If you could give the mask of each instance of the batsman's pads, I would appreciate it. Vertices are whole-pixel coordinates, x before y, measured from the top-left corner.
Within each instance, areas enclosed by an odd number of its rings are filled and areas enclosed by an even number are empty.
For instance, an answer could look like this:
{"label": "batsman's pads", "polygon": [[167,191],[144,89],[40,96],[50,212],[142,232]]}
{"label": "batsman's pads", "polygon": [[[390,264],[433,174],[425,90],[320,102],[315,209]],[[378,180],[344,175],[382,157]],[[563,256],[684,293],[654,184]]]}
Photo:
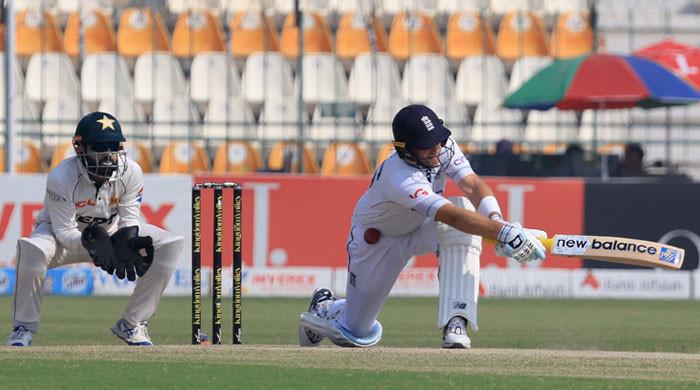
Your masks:
{"label": "batsman's pads", "polygon": [[87,251],[95,264],[110,274],[114,273],[116,266],[118,262],[112,242],[108,233],[102,226],[95,224],[90,224],[82,231],[81,238],[81,242],[83,246]]}
{"label": "batsman's pads", "polygon": [[[138,226],[128,226],[120,229],[112,235],[111,240],[117,259],[116,270],[118,278],[122,279],[126,276],[129,281],[134,281],[137,274],[140,278],[146,273],[153,261],[154,250],[151,236],[138,237],[139,230]],[[146,254],[141,254],[143,249]]]}
{"label": "batsman's pads", "polygon": [[546,251],[543,245],[529,229],[523,229],[519,223],[505,222],[498,236],[498,243],[496,246],[496,254],[500,256],[510,257],[521,263],[536,260],[544,260],[546,257]]}

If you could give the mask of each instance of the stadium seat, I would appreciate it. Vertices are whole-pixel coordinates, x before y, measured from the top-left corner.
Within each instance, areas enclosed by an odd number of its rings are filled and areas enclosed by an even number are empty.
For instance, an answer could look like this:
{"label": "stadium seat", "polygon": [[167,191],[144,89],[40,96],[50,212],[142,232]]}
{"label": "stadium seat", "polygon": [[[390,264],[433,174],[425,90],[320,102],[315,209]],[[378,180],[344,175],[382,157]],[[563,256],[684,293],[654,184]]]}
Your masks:
{"label": "stadium seat", "polygon": [[398,61],[403,62],[418,54],[431,53],[442,54],[442,46],[439,33],[436,25],[431,17],[423,13],[410,13],[402,12],[394,16],[389,37],[389,53]]}
{"label": "stadium seat", "polygon": [[205,137],[209,140],[217,140],[221,141],[226,140],[249,139],[257,138],[256,132],[255,119],[251,109],[240,96],[230,96],[227,98],[215,98],[208,101],[208,108],[204,117],[204,123],[203,132]]}
{"label": "stadium seat", "polygon": [[279,100],[293,95],[294,91],[292,73],[290,66],[284,58],[278,53],[267,52],[265,53],[256,53],[249,56],[246,60],[245,69],[243,73],[241,94],[249,104],[255,105],[254,109],[258,111],[264,100]]}
{"label": "stadium seat", "polygon": [[15,12],[18,12],[29,9],[35,9],[40,7],[50,12],[55,13],[57,6],[57,0],[14,0],[14,4]]}
{"label": "stadium seat", "polygon": [[589,143],[595,140],[599,144],[627,142],[630,138],[630,110],[626,109],[620,109],[616,110],[584,110],[581,120],[581,125],[579,133],[579,141]]}
{"label": "stadium seat", "polygon": [[2,23],[0,23],[0,51],[3,51],[4,53],[4,47],[5,31],[4,24]]}
{"label": "stadium seat", "polygon": [[70,157],[75,156],[75,152],[73,147],[72,142],[68,141],[69,142],[63,142],[57,145],[53,151],[51,159],[50,168],[53,169],[57,166],[64,160]]}
{"label": "stadium seat", "polygon": [[261,11],[266,4],[259,0],[220,0],[220,6],[225,14],[229,15],[233,15],[241,12],[245,12],[250,10]]}
{"label": "stadium seat", "polygon": [[497,55],[504,60],[513,61],[520,57],[527,56],[548,56],[548,48],[546,36],[546,31],[542,19],[535,13],[531,11],[519,11],[506,14],[501,21],[499,31],[497,37]]}
{"label": "stadium seat", "polygon": [[588,11],[589,7],[587,0],[542,0],[542,8],[546,15],[556,16],[564,13]]}
{"label": "stadium seat", "polygon": [[102,99],[98,107],[99,111],[110,113],[118,119],[122,127],[122,130],[128,141],[134,138],[141,140],[150,139],[150,135],[146,121],[146,117],[141,106],[134,101],[133,97],[117,94],[112,97]]}
{"label": "stadium seat", "polygon": [[420,12],[429,16],[434,16],[437,9],[437,0],[382,0],[382,10],[383,14],[391,16],[407,11],[410,12]]}
{"label": "stadium seat", "polygon": [[[341,64],[333,54],[319,53],[305,55],[302,60],[302,64],[304,73],[303,82],[303,97],[304,101],[309,107],[313,107],[316,103],[324,103],[347,99],[347,82],[343,68]],[[297,81],[296,86],[298,90],[299,85]]]}
{"label": "stadium seat", "polygon": [[377,101],[388,101],[394,99],[401,94],[401,81],[399,69],[391,56],[386,53],[363,53],[355,57],[354,64],[350,73],[348,84],[348,95],[350,99],[360,105],[370,105]]}
{"label": "stadium seat", "polygon": [[524,141],[541,145],[554,142],[565,143],[577,142],[578,136],[577,118],[575,111],[562,111],[555,108],[546,111],[541,111],[533,110],[529,112],[527,119],[527,124],[524,131]]}
{"label": "stadium seat", "polygon": [[456,138],[461,139],[466,135],[464,134],[469,121],[466,108],[453,98],[428,104],[440,118],[443,120],[446,126],[452,130],[453,134]]}
{"label": "stadium seat", "polygon": [[450,15],[464,11],[485,11],[488,7],[488,0],[438,0],[436,5],[438,14],[443,14]]}
{"label": "stadium seat", "polygon": [[517,59],[514,63],[511,72],[511,74],[508,85],[508,94],[514,91],[518,88],[526,81],[530,79],[536,72],[550,64],[553,60],[549,57],[541,56],[534,56],[532,57],[522,57]]}
{"label": "stadium seat", "polygon": [[177,15],[181,15],[182,13],[203,11],[215,13],[217,17],[220,9],[220,1],[216,0],[167,0],[166,3],[171,14]]}
{"label": "stadium seat", "polygon": [[573,12],[559,15],[552,31],[550,43],[550,55],[555,58],[569,58],[578,56],[589,53],[593,50],[594,33],[590,24],[590,19],[587,12]]}
{"label": "stadium seat", "polygon": [[78,97],[65,97],[65,98],[53,100],[47,100],[43,108],[41,132],[43,141],[52,144],[59,143],[71,138],[75,131],[75,126],[86,110],[79,102]]}
{"label": "stadium seat", "polygon": [[175,96],[188,94],[184,75],[181,67],[178,61],[168,52],[150,52],[141,55],[137,58],[134,71],[134,97],[137,102],[143,104],[146,111],[150,105],[159,100],[168,100]]}
{"label": "stadium seat", "polygon": [[68,56],[62,53],[37,53],[30,58],[27,70],[25,84],[27,97],[31,100],[37,103],[52,99],[54,100],[62,98],[73,98],[78,99],[79,93],[79,88],[78,79],[71,61]]}
{"label": "stadium seat", "polygon": [[116,52],[104,53],[90,54],[86,56],[82,64],[81,71],[81,91],[83,102],[89,105],[97,106],[102,99],[115,99],[115,95],[123,95],[133,99],[134,95],[133,84],[126,61]]}
{"label": "stadium seat", "polygon": [[204,172],[209,171],[210,167],[209,158],[205,149],[200,146],[185,142],[172,142],[167,145],[163,151],[160,160],[159,169],[159,173],[164,174],[178,174]]}
{"label": "stadium seat", "polygon": [[[299,173],[298,164],[298,144],[294,142],[278,142],[273,146],[268,158],[268,169],[277,171],[292,172]],[[315,153],[307,146],[303,145],[302,168],[302,172],[315,174],[319,172],[319,167]]]}
{"label": "stadium seat", "polygon": [[355,143],[335,143],[328,146],[325,151],[321,167],[321,175],[325,176],[338,175],[349,175],[370,174],[372,170],[369,159],[366,152],[362,147]]}
{"label": "stadium seat", "polygon": [[[28,142],[21,142],[14,148],[14,172],[19,173],[42,173],[46,171],[46,167],[41,157],[40,149],[35,144]],[[5,154],[4,145],[0,149],[0,172],[5,172]]]}
{"label": "stadium seat", "polygon": [[[15,80],[14,88],[17,95],[25,95],[25,78],[22,72],[21,66],[19,62],[16,58],[13,61],[12,71],[14,82]],[[5,90],[6,86],[5,79],[5,74],[4,70],[0,74],[0,91],[6,91]],[[5,68],[5,55],[0,55],[0,69],[6,69]],[[2,92],[0,97],[4,105],[4,92]],[[0,115],[4,116],[4,112]],[[1,35],[0,39],[2,39]]]}
{"label": "stadium seat", "polygon": [[[299,4],[302,11],[310,11],[326,17],[330,9],[328,0],[300,0]],[[294,11],[294,0],[272,0],[275,4],[272,11],[278,16],[283,15],[287,15]]]}
{"label": "stadium seat", "polygon": [[152,137],[158,145],[171,140],[171,139],[180,140],[192,138],[196,139],[200,138],[202,129],[199,120],[198,114],[194,105],[187,95],[177,95],[167,99],[162,99],[154,101],[152,117]]}
{"label": "stadium seat", "polygon": [[658,125],[665,126],[667,123],[674,127],[695,127],[700,126],[700,105],[696,104],[692,104],[687,106],[683,106],[653,109],[647,109],[635,108],[631,110],[631,117],[632,125]]}
{"label": "stadium seat", "polygon": [[329,7],[331,11],[341,15],[354,12],[360,12],[366,14],[372,14],[373,12],[379,13],[381,4],[381,0],[329,0]]}
{"label": "stadium seat", "polygon": [[491,55],[495,54],[495,39],[490,22],[487,18],[486,24],[482,20],[478,10],[473,11],[464,11],[451,14],[448,22],[446,36],[446,55],[450,61],[459,63],[464,58],[470,56],[478,56]]}
{"label": "stadium seat", "polygon": [[213,168],[213,172],[218,174],[225,173],[253,173],[264,168],[262,158],[258,149],[250,143],[242,141],[232,141],[223,144],[218,147],[215,158]]}
{"label": "stadium seat", "polygon": [[325,103],[317,105],[314,111],[310,133],[310,139],[317,141],[352,141],[360,139],[362,135],[362,119],[360,114],[353,102],[335,102],[333,103]]}
{"label": "stadium seat", "polygon": [[144,173],[153,173],[153,161],[151,152],[149,148],[138,142],[131,142],[127,137],[127,141],[124,145],[124,149],[126,152],[127,156],[138,163]]}
{"label": "stadium seat", "polygon": [[445,57],[439,54],[415,54],[406,62],[402,83],[402,95],[405,100],[411,103],[417,103],[435,105],[446,105],[448,100],[454,99],[454,82],[451,75],[449,63]]}
{"label": "stadium seat", "polygon": [[[384,26],[380,18],[371,16],[367,16],[359,11],[346,13],[341,17],[336,34],[336,53],[340,60],[349,64],[359,55],[363,53],[374,52],[387,52],[387,39]],[[370,24],[374,34],[369,34]]]}
{"label": "stadium seat", "polygon": [[200,10],[198,11],[185,11],[179,14],[178,18],[173,31],[172,40],[172,52],[176,57],[185,58],[191,58],[198,54],[206,52],[225,52],[223,33],[219,20],[212,12]]}
{"label": "stadium seat", "polygon": [[16,23],[15,48],[17,56],[22,57],[30,57],[34,54],[38,53],[53,52],[64,52],[63,41],[58,21],[55,16],[47,11],[42,11],[36,8],[29,8],[29,9],[17,12],[15,17]]}
{"label": "stadium seat", "polygon": [[124,10],[121,14],[117,36],[117,44],[118,50],[123,57],[132,59],[146,53],[157,51],[170,51],[170,47],[168,33],[161,17],[158,13],[154,14],[151,8],[146,7],[142,8],[131,7]]}
{"label": "stadium seat", "polygon": [[275,52],[279,50],[279,38],[276,30],[271,22],[261,10],[252,9],[247,11],[234,14],[231,18],[229,23],[230,33],[230,49],[232,55],[238,59],[244,59],[253,53],[273,51]]}
{"label": "stadium seat", "polygon": [[[15,135],[22,135],[28,133],[36,133],[39,125],[38,121],[39,117],[35,108],[35,105],[28,100],[24,94],[20,94],[18,89],[14,99],[15,129]],[[4,140],[5,125],[6,105],[4,96],[0,96],[0,138]]]}
{"label": "stadium seat", "polygon": [[487,55],[485,56],[477,56],[465,57],[461,62],[457,73],[457,77],[455,87],[455,98],[461,103],[470,106],[483,105],[500,106],[506,93],[508,84],[505,68],[503,64],[498,57]]}
{"label": "stadium seat", "polygon": [[213,52],[199,53],[193,60],[191,65],[189,82],[190,90],[190,95],[195,103],[202,107],[206,107],[211,99],[217,99],[223,102],[230,97],[240,95],[240,79],[235,61],[225,53]]}
{"label": "stadium seat", "polygon": [[536,3],[532,0],[490,0],[489,3],[491,13],[498,15],[505,15],[514,11],[525,11],[533,9],[533,4],[530,3]]}
{"label": "stadium seat", "polygon": [[[298,124],[300,118],[298,102],[296,98],[277,99],[267,100],[260,114],[259,129],[258,134],[262,139],[275,141],[282,140],[296,140],[298,136],[299,125]],[[308,118],[305,110],[303,113],[304,122],[308,123]]]}
{"label": "stadium seat", "polygon": [[[65,15],[80,11],[97,11],[107,16],[111,16],[114,10],[114,1],[108,0],[57,0],[56,7],[59,15]],[[44,0],[42,3],[46,3]]]}
{"label": "stadium seat", "polygon": [[394,146],[393,143],[389,142],[382,145],[377,154],[376,162],[375,167],[377,168],[392,154],[396,151]]}
{"label": "stadium seat", "polygon": [[[329,53],[333,52],[332,35],[325,18],[319,14],[311,11],[305,11],[302,17],[302,23],[304,31],[304,53]],[[293,12],[287,15],[282,30],[280,38],[280,52],[288,58],[297,58],[299,53],[298,40],[298,30],[296,26],[296,19]]]}
{"label": "stadium seat", "polygon": [[513,110],[489,106],[477,106],[474,115],[474,122],[471,134],[468,140],[472,142],[481,143],[492,143],[504,139],[516,142],[522,139],[522,113],[518,110]]}
{"label": "stadium seat", "polygon": [[[66,25],[64,38],[66,54],[72,57],[77,57],[83,54],[88,54],[106,52],[112,52],[116,50],[116,42],[114,30],[111,21],[108,16],[97,10],[85,10],[81,12],[76,11],[70,14]],[[81,53],[79,44],[82,24],[82,28],[84,51]]]}
{"label": "stadium seat", "polygon": [[393,99],[395,100],[377,101],[370,105],[367,116],[366,124],[364,130],[364,140],[368,142],[388,142],[393,139],[392,126],[392,122],[395,114],[407,104],[402,99]]}

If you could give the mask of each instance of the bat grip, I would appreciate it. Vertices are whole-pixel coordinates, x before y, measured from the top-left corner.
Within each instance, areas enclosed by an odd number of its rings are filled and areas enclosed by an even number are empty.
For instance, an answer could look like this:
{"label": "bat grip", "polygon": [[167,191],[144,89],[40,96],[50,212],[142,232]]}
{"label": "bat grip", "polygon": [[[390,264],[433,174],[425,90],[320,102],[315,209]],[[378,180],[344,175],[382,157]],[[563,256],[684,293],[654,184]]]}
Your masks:
{"label": "bat grip", "polygon": [[[537,238],[543,245],[548,251],[551,251],[554,242],[554,238],[542,237],[537,237]],[[497,244],[497,241],[493,239],[489,238],[486,239],[486,243],[487,242],[494,245]]]}

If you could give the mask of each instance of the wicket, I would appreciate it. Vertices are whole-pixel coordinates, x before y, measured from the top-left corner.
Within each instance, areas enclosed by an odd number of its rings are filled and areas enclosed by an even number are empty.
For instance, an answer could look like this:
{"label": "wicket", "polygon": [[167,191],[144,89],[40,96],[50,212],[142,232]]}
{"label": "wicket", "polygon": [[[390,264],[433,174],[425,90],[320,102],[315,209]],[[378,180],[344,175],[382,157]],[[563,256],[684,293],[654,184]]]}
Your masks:
{"label": "wicket", "polygon": [[233,214],[232,277],[233,283],[232,302],[232,340],[233,344],[242,344],[241,334],[242,328],[241,318],[242,274],[242,220],[241,216],[242,190],[239,184],[228,182],[223,183],[209,183],[195,184],[192,188],[192,344],[201,344],[202,309],[201,286],[202,223],[202,189],[213,189],[213,214],[212,283],[211,287],[212,301],[212,345],[221,344],[221,328],[223,321],[223,310],[222,306],[224,234],[224,191],[233,191],[233,203],[232,208]]}

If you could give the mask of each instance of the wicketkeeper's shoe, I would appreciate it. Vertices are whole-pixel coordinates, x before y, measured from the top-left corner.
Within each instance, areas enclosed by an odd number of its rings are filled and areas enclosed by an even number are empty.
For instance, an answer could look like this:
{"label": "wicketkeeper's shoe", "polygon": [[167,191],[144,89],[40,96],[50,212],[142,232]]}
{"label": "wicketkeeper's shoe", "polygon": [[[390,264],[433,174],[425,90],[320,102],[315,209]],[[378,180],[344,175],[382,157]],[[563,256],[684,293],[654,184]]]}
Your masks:
{"label": "wicketkeeper's shoe", "polygon": [[148,346],[152,346],[153,344],[148,334],[147,325],[147,321],[143,321],[134,326],[130,324],[123,319],[120,319],[111,329],[114,334],[129,345]]}
{"label": "wicketkeeper's shoe", "polygon": [[25,347],[31,345],[33,336],[33,334],[23,326],[20,325],[14,328],[8,337],[6,341],[6,345],[8,346]]}
{"label": "wicketkeeper's shoe", "polygon": [[467,334],[467,320],[459,316],[454,316],[450,320],[443,330],[443,335],[442,348],[455,349],[471,348],[471,342]]}
{"label": "wicketkeeper's shoe", "polygon": [[[301,347],[310,347],[317,346],[320,344],[324,337],[315,332],[302,324],[299,328],[299,342]],[[332,291],[327,288],[318,288],[313,292],[311,301],[308,309],[308,313],[316,313],[319,304],[328,301],[333,301],[336,299]]]}

